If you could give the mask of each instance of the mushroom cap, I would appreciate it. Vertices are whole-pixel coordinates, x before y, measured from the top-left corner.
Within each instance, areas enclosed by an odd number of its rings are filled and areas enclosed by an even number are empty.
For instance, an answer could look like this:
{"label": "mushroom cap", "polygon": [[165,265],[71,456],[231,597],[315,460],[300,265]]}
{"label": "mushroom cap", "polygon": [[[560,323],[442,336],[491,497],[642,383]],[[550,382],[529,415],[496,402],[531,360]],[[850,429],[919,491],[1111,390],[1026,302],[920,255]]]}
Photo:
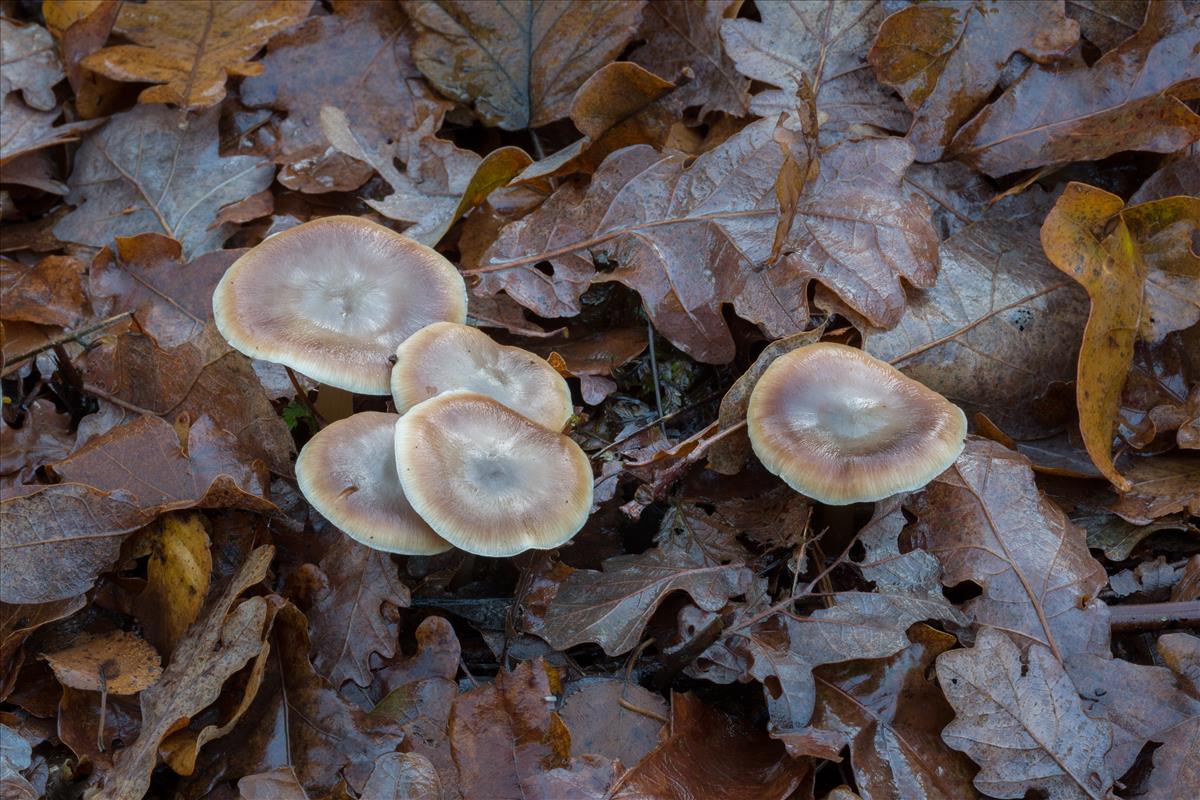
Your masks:
{"label": "mushroom cap", "polygon": [[840,505],[877,500],[924,486],[951,465],[963,450],[967,423],[962,411],[936,392],[859,349],[832,343],[819,343],[795,349],[771,363],[752,391],[747,412],[748,432],[754,452],[765,467],[797,491],[826,504]]}
{"label": "mushroom cap", "polygon": [[453,390],[423,401],[402,416],[395,430],[395,448],[401,483],[414,508],[438,534],[457,547],[482,556],[511,556],[529,549],[550,549],[567,541],[583,526],[591,511],[593,476],[588,458],[574,441],[529,419],[487,396],[463,390]]}
{"label": "mushroom cap", "polygon": [[249,356],[287,365],[322,383],[354,392],[385,395],[389,393],[390,358],[401,341],[429,323],[443,320],[466,321],[466,286],[456,267],[435,251],[373,222],[348,216],[331,216],[310,221],[268,238],[235,261],[226,272],[213,294],[215,324],[231,346]]}
{"label": "mushroom cap", "polygon": [[427,326],[406,339],[396,351],[396,361],[391,372],[391,392],[398,412],[402,414],[417,404],[446,390],[464,389],[488,396],[547,428],[560,432],[573,414],[573,404],[566,380],[544,359],[518,347],[500,345],[475,327],[450,322],[438,322]]}
{"label": "mushroom cap", "polygon": [[436,534],[414,509],[406,497],[398,478],[394,450],[395,427],[399,415],[379,412],[362,412],[335,422],[318,432],[303,448],[296,463],[296,477],[302,493],[323,516],[356,541],[378,550],[409,555],[432,555],[450,550],[452,546]]}

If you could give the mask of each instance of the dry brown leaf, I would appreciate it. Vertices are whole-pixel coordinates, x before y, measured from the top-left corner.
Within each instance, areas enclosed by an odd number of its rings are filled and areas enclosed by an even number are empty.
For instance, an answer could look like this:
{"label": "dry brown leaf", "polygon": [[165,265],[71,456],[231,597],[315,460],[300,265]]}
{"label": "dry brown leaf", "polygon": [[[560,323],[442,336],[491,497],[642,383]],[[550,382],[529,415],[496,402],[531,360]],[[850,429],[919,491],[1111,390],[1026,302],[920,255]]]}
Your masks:
{"label": "dry brown leaf", "polygon": [[86,605],[86,596],[80,596],[34,605],[0,603],[0,673],[5,676],[0,682],[0,699],[7,698],[17,681],[19,671],[25,657],[22,645],[38,628],[71,615]]}
{"label": "dry brown leaf", "polygon": [[973,648],[943,653],[937,660],[938,679],[957,716],[941,733],[946,743],[970,756],[982,769],[974,779],[975,788],[992,797],[1019,798],[1031,790],[1040,791],[1050,800],[1082,798],[1105,800],[1115,778],[1103,760],[1113,737],[1109,723],[1085,715],[1076,691],[1056,656],[1043,645],[1032,644],[1023,660],[1021,650],[1000,630],[988,628],[981,632]]}
{"label": "dry brown leaf", "polygon": [[1135,33],[1143,22],[1148,0],[1066,0],[1067,14],[1078,22],[1082,36],[1103,51],[1110,50]]}
{"label": "dry brown leaf", "polygon": [[948,154],[994,177],[1024,169],[1067,162],[1097,160],[1124,150],[1175,152],[1200,138],[1200,118],[1183,103],[1200,91],[1200,60],[1193,55],[1200,44],[1200,9],[1179,0],[1163,0],[1148,5],[1145,22],[1137,33],[1088,68],[1078,59],[1051,66],[1033,65],[997,99],[961,128],[947,149]]}
{"label": "dry brown leaf", "polygon": [[55,235],[64,240],[97,247],[109,245],[115,236],[134,236],[151,231],[179,240],[188,258],[218,249],[235,230],[232,224],[213,225],[221,208],[265,189],[273,179],[273,168],[268,161],[252,156],[223,156],[218,152],[218,108],[194,115],[157,106],[140,106],[113,116],[103,128],[87,138],[77,154],[75,168],[68,181],[71,189],[66,201],[77,207],[54,226]]}
{"label": "dry brown leaf", "polygon": [[[636,684],[609,678],[587,678],[568,686],[560,714],[571,733],[571,753],[576,757],[594,754],[630,766],[638,764],[657,745],[664,730],[664,723],[650,715],[657,714],[665,719],[669,707],[662,697]],[[641,711],[631,710],[631,705]]]}
{"label": "dry brown leaf", "polygon": [[147,565],[147,585],[136,601],[137,616],[144,628],[147,637],[168,659],[188,627],[197,619],[206,599],[212,568],[209,539],[203,517],[198,512],[166,514],[155,522],[152,536],[151,553]]}
{"label": "dry brown leaf", "polygon": [[1063,2],[1019,3],[978,0],[969,3],[935,2],[909,6],[889,16],[880,27],[869,54],[869,60],[880,82],[897,90],[915,116],[906,138],[914,145],[919,161],[937,161],[959,127],[983,105],[1010,59],[1018,53],[1038,63],[1051,62],[1066,55],[1079,39],[1079,24],[1065,16]]}
{"label": "dry brown leaf", "polygon": [[415,753],[388,753],[378,758],[368,780],[359,796],[360,800],[443,800],[443,787],[435,767],[427,758]]}
{"label": "dry brown leaf", "polygon": [[67,328],[76,327],[87,317],[89,300],[84,296],[82,279],[86,268],[82,262],[70,256],[47,256],[33,265],[26,265],[8,258],[0,258],[0,300],[3,319],[24,321]]}
{"label": "dry brown leaf", "polygon": [[83,637],[67,649],[44,655],[59,682],[74,689],[123,695],[137,694],[156,682],[162,673],[159,654],[148,642],[132,633],[118,630],[103,634]]}
{"label": "dry brown leaf", "polygon": [[484,4],[467,0],[415,0],[403,6],[420,33],[413,47],[413,57],[420,70],[442,93],[473,106],[485,124],[512,130],[540,127],[565,116],[576,89],[599,67],[614,58],[635,35],[644,0],[612,0],[602,3],[578,3],[562,0],[535,3],[530,0],[493,0]]}
{"label": "dry brown leaf", "polygon": [[226,95],[225,83],[229,76],[259,75],[263,65],[249,60],[275,34],[301,23],[308,14],[313,0],[251,0],[237,4],[217,1],[180,3],[173,0],[148,0],[145,4],[124,3],[113,28],[133,43],[110,46],[83,59],[81,66],[116,80],[156,83],[139,94],[140,103],[169,103],[187,109],[207,108],[220,102]]}

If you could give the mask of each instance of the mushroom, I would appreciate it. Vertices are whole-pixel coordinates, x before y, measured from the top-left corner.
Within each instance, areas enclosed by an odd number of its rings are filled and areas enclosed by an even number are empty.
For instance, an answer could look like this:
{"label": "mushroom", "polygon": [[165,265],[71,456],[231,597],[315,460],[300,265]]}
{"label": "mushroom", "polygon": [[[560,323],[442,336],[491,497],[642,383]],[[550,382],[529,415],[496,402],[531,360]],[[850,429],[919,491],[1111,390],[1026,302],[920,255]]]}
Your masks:
{"label": "mushroom", "polygon": [[296,477],[302,493],[323,516],[352,538],[374,549],[409,555],[432,555],[451,549],[451,545],[437,535],[415,511],[402,490],[397,473],[394,449],[395,426],[399,415],[368,411],[334,422],[317,433],[303,448],[296,463]]}
{"label": "mushroom", "polygon": [[754,452],[766,468],[798,492],[824,503],[838,505],[877,500],[924,486],[951,465],[963,450],[966,430],[965,414],[941,395],[858,349],[834,343],[819,343],[795,349],[772,362],[752,391],[747,412],[748,432]]}
{"label": "mushroom", "polygon": [[268,238],[235,261],[218,284],[212,300],[216,325],[231,346],[249,356],[287,365],[323,383],[349,391],[370,394],[389,394],[390,359],[401,341],[429,323],[444,320],[465,322],[466,296],[465,283],[455,267],[435,251],[373,222],[348,216],[332,216],[310,221]]}
{"label": "mushroom", "polygon": [[402,414],[419,403],[446,390],[464,389],[488,396],[547,428],[560,432],[574,412],[569,388],[563,378],[545,359],[518,347],[500,345],[477,328],[450,322],[439,322],[427,326],[400,343],[391,375],[391,389],[397,412]]}
{"label": "mushroom", "polygon": [[567,541],[583,526],[591,510],[593,478],[589,460],[576,443],[564,435],[544,427],[486,395],[464,390],[452,390],[420,402],[399,419],[395,433],[395,452],[401,484],[411,504],[438,534],[455,546],[481,556],[512,556],[529,549],[550,549]]}

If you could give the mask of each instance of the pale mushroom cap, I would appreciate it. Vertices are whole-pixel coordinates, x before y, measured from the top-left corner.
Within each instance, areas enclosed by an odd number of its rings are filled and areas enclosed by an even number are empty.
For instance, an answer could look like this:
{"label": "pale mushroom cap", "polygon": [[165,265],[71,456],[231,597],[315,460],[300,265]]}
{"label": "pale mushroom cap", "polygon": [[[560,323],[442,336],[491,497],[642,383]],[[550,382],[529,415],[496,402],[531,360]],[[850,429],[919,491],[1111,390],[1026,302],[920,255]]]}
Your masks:
{"label": "pale mushroom cap", "polygon": [[451,550],[451,545],[436,534],[414,509],[405,496],[397,474],[394,444],[397,415],[378,412],[361,412],[333,423],[319,432],[305,445],[296,463],[296,477],[302,493],[323,516],[356,541],[378,550],[409,555],[431,555]]}
{"label": "pale mushroom cap", "polygon": [[796,491],[824,503],[836,505],[872,501],[922,487],[950,466],[963,450],[967,423],[962,411],[939,394],[859,349],[833,343],[820,343],[793,350],[773,362],[754,386],[747,411],[748,432],[755,454],[769,471],[779,476]]}
{"label": "pale mushroom cap", "polygon": [[488,396],[547,428],[560,432],[573,414],[573,405],[566,381],[546,360],[521,348],[497,344],[486,334],[473,327],[450,322],[433,323],[408,337],[396,350],[396,361],[391,374],[391,389],[397,412],[402,414],[417,404],[444,391],[462,389]]}
{"label": "pale mushroom cap", "polygon": [[445,320],[463,323],[466,315],[466,286],[455,266],[433,250],[373,222],[348,216],[333,216],[313,220],[270,237],[242,256],[228,269],[213,294],[213,309],[217,327],[231,346],[249,356],[289,366],[318,381],[353,392],[384,395],[389,393],[390,359],[401,341],[429,323]]}
{"label": "pale mushroom cap", "polygon": [[570,438],[541,426],[491,398],[477,393],[455,390],[421,402],[404,415],[396,427],[395,447],[401,482],[412,505],[439,535],[463,550],[486,556],[511,556],[529,549],[549,549],[568,541],[584,524],[591,510],[593,474],[587,456]]}

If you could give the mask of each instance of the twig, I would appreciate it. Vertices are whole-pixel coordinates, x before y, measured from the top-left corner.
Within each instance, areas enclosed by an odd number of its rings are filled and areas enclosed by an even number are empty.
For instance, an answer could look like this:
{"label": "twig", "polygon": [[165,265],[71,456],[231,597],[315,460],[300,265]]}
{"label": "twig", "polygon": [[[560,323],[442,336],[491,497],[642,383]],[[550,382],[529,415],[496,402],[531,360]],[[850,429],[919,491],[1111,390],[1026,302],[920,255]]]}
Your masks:
{"label": "twig", "polygon": [[662,422],[669,420],[700,407],[723,394],[723,391],[716,391],[701,399],[636,429],[617,439],[591,456],[592,460],[597,458],[613,448]]}
{"label": "twig", "polygon": [[324,428],[327,424],[324,417],[317,410],[315,406],[308,397],[308,392],[303,388],[293,370],[289,367],[285,365],[285,369],[296,393],[298,397],[317,423],[320,428]]}
{"label": "twig", "polygon": [[159,412],[147,409],[114,396],[94,385],[85,381],[82,385],[83,390],[88,394],[104,400],[134,413],[151,416],[160,416]]}
{"label": "twig", "polygon": [[13,366],[43,352],[73,341],[78,341],[79,338],[109,326],[126,318],[132,317],[133,311],[126,311],[103,320],[80,330],[65,332],[34,349],[18,355],[7,361],[3,374],[5,376],[14,371]]}
{"label": "twig", "polygon": [[662,406],[662,402],[658,371],[655,350],[655,336],[653,324],[649,316],[647,316],[648,338],[650,360],[655,396],[656,408],[658,416],[657,422],[659,425],[665,439],[667,434]]}
{"label": "twig", "polygon": [[[467,666],[464,658],[460,654],[460,668],[471,683],[473,687],[478,688],[479,684],[470,671]],[[503,665],[501,665],[502,669]]]}
{"label": "twig", "polygon": [[626,666],[624,683],[622,689],[621,696],[618,700],[618,705],[625,709],[659,721],[665,724],[669,723],[668,719],[652,710],[641,707],[625,699],[624,694],[631,681],[632,670],[637,660],[645,649],[656,641],[652,636],[640,643],[631,654]]}
{"label": "twig", "polygon": [[532,146],[536,158],[539,162],[545,158],[545,152],[539,136],[535,130],[530,126],[529,131]]}
{"label": "twig", "polygon": [[1185,601],[1160,603],[1115,605],[1109,607],[1110,626],[1113,631],[1152,630],[1166,627],[1185,626],[1200,626],[1200,601]]}

